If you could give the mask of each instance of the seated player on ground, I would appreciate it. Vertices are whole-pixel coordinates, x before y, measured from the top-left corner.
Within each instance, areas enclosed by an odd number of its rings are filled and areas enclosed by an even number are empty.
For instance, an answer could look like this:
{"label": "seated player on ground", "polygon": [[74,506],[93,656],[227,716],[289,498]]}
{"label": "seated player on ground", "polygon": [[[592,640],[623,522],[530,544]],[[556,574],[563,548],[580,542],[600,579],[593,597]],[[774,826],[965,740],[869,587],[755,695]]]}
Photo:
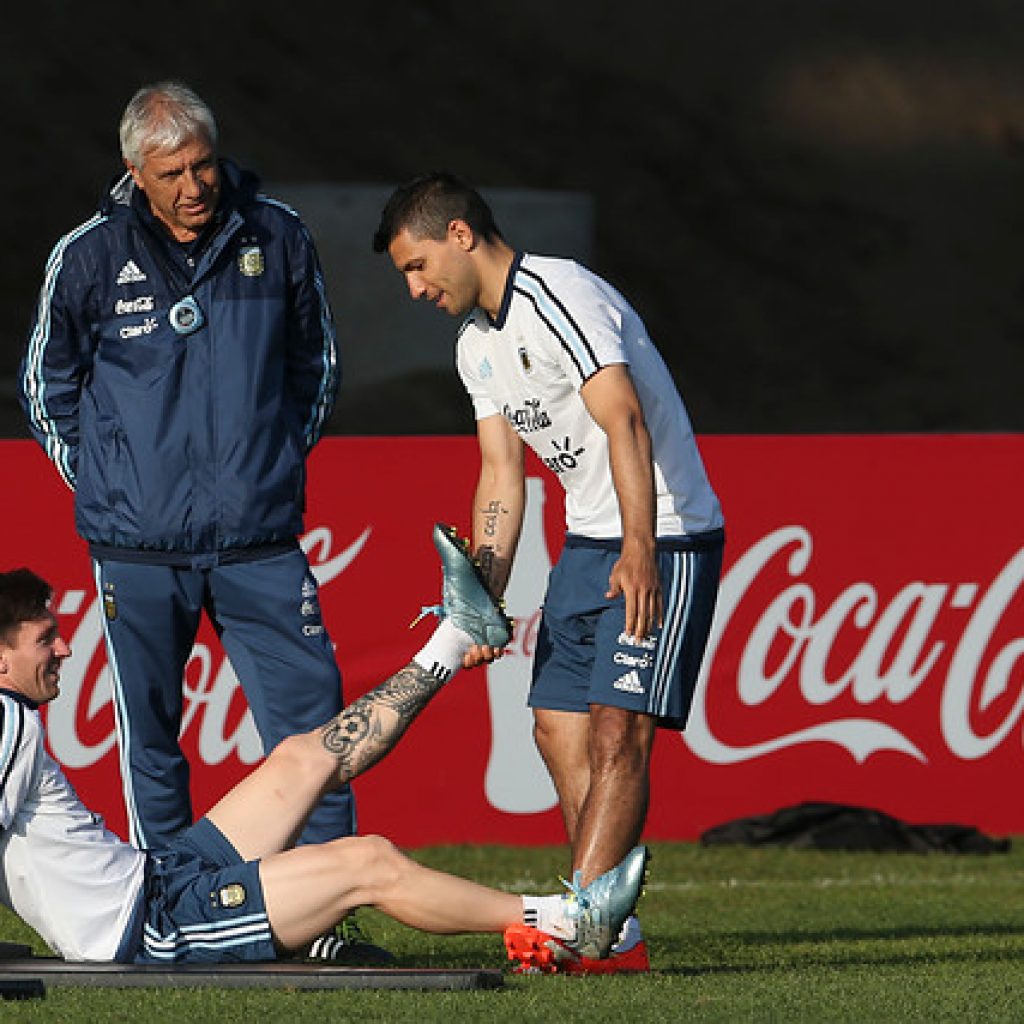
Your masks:
{"label": "seated player on ground", "polygon": [[477,570],[452,531],[438,526],[433,533],[443,570],[443,604],[436,610],[443,621],[411,663],[314,732],[289,737],[202,818],[160,851],[140,851],[118,839],[82,804],[54,760],[46,753],[39,706],[58,697],[61,663],[71,654],[49,605],[52,588],[26,568],[0,575],[0,898],[66,960],[167,963],[269,960],[302,948],[358,906],[372,906],[408,925],[434,933],[505,932],[510,955],[544,970],[556,970],[560,955],[606,956],[643,886],[647,850],[636,846],[621,863],[585,887],[575,885],[562,895],[516,896],[421,866],[380,836],[348,837],[320,845],[292,846],[312,808],[323,794],[348,782],[384,757],[427,703],[456,672],[474,644],[500,650],[510,639],[510,623],[482,585]]}

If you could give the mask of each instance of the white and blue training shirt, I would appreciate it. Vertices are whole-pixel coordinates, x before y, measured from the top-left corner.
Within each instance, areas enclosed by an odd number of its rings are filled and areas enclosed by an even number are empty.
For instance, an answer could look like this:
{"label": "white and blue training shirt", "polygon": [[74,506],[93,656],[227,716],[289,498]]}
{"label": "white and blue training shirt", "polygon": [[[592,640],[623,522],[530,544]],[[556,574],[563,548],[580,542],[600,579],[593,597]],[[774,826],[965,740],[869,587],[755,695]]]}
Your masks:
{"label": "white and blue training shirt", "polygon": [[638,394],[652,443],[656,507],[656,534],[660,537],[702,533],[723,526],[721,507],[707,477],[686,409],[670,374],[638,314],[614,287],[572,260],[517,254],[510,270],[503,300],[496,320],[478,308],[469,316],[459,335],[456,357],[458,370],[472,400],[477,420],[501,414],[556,475],[566,491],[566,516],[568,532],[594,538],[614,538],[622,535],[619,507],[611,476],[607,436],[588,412],[579,392],[586,382],[606,365],[626,364]]}

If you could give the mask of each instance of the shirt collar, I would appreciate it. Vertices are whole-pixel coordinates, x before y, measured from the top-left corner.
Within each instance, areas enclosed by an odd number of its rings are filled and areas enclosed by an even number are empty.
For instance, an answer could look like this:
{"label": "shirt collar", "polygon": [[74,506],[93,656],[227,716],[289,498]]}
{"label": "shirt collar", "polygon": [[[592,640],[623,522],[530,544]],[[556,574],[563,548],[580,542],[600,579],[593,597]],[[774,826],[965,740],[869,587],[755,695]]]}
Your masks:
{"label": "shirt collar", "polygon": [[7,696],[31,710],[38,710],[40,705],[23,694],[17,691],[4,687],[0,687],[0,694]]}
{"label": "shirt collar", "polygon": [[515,278],[524,254],[520,252],[515,252],[510,266],[502,299],[496,318],[491,318],[489,314],[485,314],[491,326],[500,331],[505,325],[513,294]]}

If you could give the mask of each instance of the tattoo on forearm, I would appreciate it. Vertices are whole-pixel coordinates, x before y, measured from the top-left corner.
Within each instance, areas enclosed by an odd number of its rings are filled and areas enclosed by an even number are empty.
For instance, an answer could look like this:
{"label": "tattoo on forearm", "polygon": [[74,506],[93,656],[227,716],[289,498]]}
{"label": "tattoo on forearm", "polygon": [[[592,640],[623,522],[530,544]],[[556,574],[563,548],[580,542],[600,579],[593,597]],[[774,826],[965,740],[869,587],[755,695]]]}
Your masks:
{"label": "tattoo on forearm", "polygon": [[501,507],[500,501],[496,500],[492,500],[485,508],[480,509],[480,513],[483,518],[482,530],[485,537],[492,538],[496,536],[499,516],[504,511]]}
{"label": "tattoo on forearm", "polygon": [[378,761],[392,748],[408,726],[442,686],[442,682],[413,662],[376,688],[355,701],[321,729],[323,747],[338,761],[338,774],[343,782],[361,774]]}
{"label": "tattoo on forearm", "polygon": [[490,591],[496,598],[500,598],[505,588],[511,569],[509,560],[498,555],[492,546],[484,545],[478,549],[475,556],[484,581]]}
{"label": "tattoo on forearm", "polygon": [[484,545],[477,550],[476,557],[480,570],[486,582],[490,585],[493,578],[494,566],[496,555],[493,547],[489,545]]}

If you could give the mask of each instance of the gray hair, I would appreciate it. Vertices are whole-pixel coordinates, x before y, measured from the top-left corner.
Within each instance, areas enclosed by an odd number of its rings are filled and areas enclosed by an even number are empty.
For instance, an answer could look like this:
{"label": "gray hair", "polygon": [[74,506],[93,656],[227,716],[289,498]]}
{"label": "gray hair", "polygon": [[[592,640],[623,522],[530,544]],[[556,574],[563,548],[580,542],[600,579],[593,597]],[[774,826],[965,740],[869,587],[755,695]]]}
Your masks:
{"label": "gray hair", "polygon": [[119,126],[119,135],[122,157],[135,167],[142,167],[144,153],[152,149],[176,149],[197,136],[204,136],[213,148],[217,142],[217,128],[213,112],[196,93],[182,83],[170,81],[146,86],[138,90],[126,107]]}

